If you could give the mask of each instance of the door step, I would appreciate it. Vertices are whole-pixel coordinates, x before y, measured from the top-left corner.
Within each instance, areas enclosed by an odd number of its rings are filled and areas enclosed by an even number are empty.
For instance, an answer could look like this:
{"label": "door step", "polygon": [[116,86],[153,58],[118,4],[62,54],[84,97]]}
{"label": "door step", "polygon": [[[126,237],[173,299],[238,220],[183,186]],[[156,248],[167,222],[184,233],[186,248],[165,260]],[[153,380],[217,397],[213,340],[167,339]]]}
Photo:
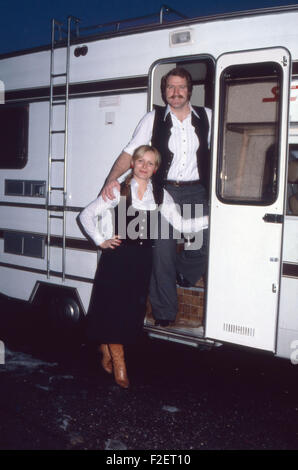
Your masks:
{"label": "door step", "polygon": [[[175,321],[169,328],[197,329],[203,325],[204,307],[204,287],[198,287],[184,288],[177,286],[178,306],[178,313]],[[147,305],[145,323],[146,326],[154,326],[155,321],[152,315],[152,310],[150,302],[148,298]]]}
{"label": "door step", "polygon": [[203,327],[198,328],[194,328],[193,331],[184,331],[176,329],[169,327],[164,328],[160,327],[149,326],[145,325],[144,329],[148,334],[149,337],[153,339],[160,339],[174,342],[190,346],[210,349],[215,346],[220,346],[221,344],[208,339],[204,338],[204,331]]}

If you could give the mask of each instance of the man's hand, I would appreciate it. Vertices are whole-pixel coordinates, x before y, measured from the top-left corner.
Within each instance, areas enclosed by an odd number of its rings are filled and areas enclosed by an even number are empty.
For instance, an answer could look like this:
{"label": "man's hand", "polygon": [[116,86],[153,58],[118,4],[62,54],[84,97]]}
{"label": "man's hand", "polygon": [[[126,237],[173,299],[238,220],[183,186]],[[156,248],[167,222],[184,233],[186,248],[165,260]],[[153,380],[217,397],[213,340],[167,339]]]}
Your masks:
{"label": "man's hand", "polygon": [[113,190],[116,187],[120,192],[120,185],[117,180],[123,174],[129,169],[131,161],[131,155],[123,151],[119,156],[115,162],[108,176],[107,180],[108,180],[101,191],[101,194],[105,202],[108,198],[112,200],[115,198]]}
{"label": "man's hand", "polygon": [[117,234],[116,236],[112,238],[107,240],[100,245],[100,248],[105,249],[109,248],[114,249],[121,245],[121,240]]}
{"label": "man's hand", "polygon": [[102,198],[103,196],[104,201],[107,201],[107,199],[111,199],[111,200],[115,199],[115,197],[113,189],[114,188],[118,189],[120,192],[120,185],[118,181],[116,180],[111,180],[110,182],[106,183],[101,192]]}

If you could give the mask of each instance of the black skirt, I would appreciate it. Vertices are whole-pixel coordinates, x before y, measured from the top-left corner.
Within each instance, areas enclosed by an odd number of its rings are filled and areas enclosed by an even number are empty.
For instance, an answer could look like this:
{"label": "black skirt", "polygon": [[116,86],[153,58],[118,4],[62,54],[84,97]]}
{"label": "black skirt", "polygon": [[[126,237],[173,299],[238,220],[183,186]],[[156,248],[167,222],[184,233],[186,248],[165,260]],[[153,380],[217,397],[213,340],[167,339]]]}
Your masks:
{"label": "black skirt", "polygon": [[142,245],[135,243],[128,244],[124,243],[114,250],[108,249],[102,253],[95,277],[89,310],[86,319],[86,330],[87,340],[98,343],[112,343],[129,344],[135,342],[142,330],[146,309],[147,298],[152,266],[152,246],[148,241]]}

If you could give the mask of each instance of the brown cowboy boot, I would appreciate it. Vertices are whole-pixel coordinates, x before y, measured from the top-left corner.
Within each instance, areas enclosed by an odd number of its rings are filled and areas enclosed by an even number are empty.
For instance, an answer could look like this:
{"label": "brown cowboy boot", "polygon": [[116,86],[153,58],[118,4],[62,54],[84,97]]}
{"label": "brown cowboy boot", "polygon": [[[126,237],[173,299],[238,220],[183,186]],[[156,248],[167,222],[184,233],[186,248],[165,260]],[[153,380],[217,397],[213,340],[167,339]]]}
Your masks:
{"label": "brown cowboy boot", "polygon": [[101,350],[102,355],[101,364],[103,368],[107,373],[112,374],[113,372],[113,367],[112,360],[109,349],[107,344],[101,344],[99,347],[100,352]]}
{"label": "brown cowboy boot", "polygon": [[124,354],[124,349],[122,344],[110,344],[108,345],[111,355],[113,364],[114,376],[116,383],[123,388],[129,388],[129,380],[127,374],[125,361]]}

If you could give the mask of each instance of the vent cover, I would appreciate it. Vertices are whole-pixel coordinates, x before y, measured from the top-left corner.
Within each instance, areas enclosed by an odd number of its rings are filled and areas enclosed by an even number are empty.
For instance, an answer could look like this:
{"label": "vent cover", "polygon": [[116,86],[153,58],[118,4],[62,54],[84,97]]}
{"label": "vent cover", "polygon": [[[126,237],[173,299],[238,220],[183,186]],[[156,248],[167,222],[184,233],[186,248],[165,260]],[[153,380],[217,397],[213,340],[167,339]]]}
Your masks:
{"label": "vent cover", "polygon": [[254,337],[255,333],[255,328],[248,327],[246,326],[228,323],[224,323],[223,326],[223,330],[226,332],[245,336]]}

